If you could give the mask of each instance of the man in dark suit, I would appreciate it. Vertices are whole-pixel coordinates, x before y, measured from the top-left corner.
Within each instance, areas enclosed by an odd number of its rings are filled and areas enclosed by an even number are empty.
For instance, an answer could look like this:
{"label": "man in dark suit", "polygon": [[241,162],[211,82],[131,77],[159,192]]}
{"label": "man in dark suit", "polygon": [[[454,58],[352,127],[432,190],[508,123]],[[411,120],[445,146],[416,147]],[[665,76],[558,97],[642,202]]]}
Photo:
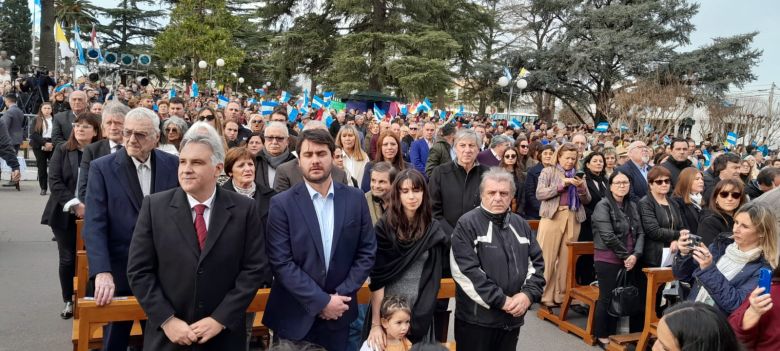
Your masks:
{"label": "man in dark suit", "polygon": [[56,146],[67,141],[72,131],[72,124],[76,115],[81,113],[87,110],[87,97],[85,91],[72,91],[69,96],[69,103],[71,110],[58,113],[53,117],[52,130],[52,140],[56,148]]}
{"label": "man in dark suit", "polygon": [[425,170],[430,148],[433,146],[433,139],[436,128],[435,124],[431,122],[427,122],[423,124],[422,131],[422,138],[419,139],[413,142],[410,147],[410,159],[415,168],[427,178]]}
{"label": "man in dark suit", "polygon": [[126,105],[116,102],[109,102],[103,107],[102,116],[101,129],[105,134],[106,138],[85,147],[82,155],[77,186],[77,197],[82,203],[86,203],[86,194],[90,163],[94,160],[106,155],[114,153],[122,148],[123,138],[123,128],[125,115],[131,110]]}
{"label": "man in dark suit", "polygon": [[217,180],[223,169],[225,153],[219,134],[206,122],[197,122],[182,139],[179,168],[179,180],[182,187],[151,195],[144,200],[132,240],[128,265],[128,275],[132,289],[148,317],[144,335],[144,348],[148,350],[180,350],[182,345],[203,344],[198,350],[241,350],[246,349],[245,312],[260,286],[267,283],[262,280],[269,268],[266,260],[264,231],[256,202],[244,196],[217,187]]}
{"label": "man in dark suit", "polygon": [[11,177],[11,181],[17,183],[21,180],[20,165],[16,153],[13,148],[11,139],[4,121],[0,118],[0,156],[12,170]]}
{"label": "man in dark suit", "polygon": [[647,175],[650,168],[648,164],[650,157],[651,149],[647,147],[645,143],[641,141],[634,141],[629,145],[627,149],[629,160],[623,165],[617,168],[627,175],[630,181],[630,188],[629,197],[635,201],[638,201],[648,193],[649,188],[647,180]]}
{"label": "man in dark suit", "polygon": [[[304,179],[297,159],[293,159],[282,164],[276,170],[276,175],[274,181],[274,190],[277,192],[282,192],[304,181]],[[345,172],[341,169],[335,166],[332,170],[332,174],[333,180],[342,184],[350,185]]]}
{"label": "man in dark suit", "polygon": [[[159,119],[153,111],[142,107],[131,110],[126,116],[123,133],[125,147],[114,153],[93,161],[90,165],[86,196],[86,212],[83,232],[89,264],[90,278],[94,280],[94,295],[97,306],[109,304],[114,296],[127,296],[132,294],[127,278],[127,262],[130,243],[142,201],[144,196],[177,187],[177,177],[178,159],[174,156],[155,149],[159,136]],[[104,332],[104,350],[126,350],[132,322],[110,323]]]}
{"label": "man in dark suit", "polygon": [[323,130],[307,130],[301,133],[297,146],[300,164],[305,182],[272,198],[267,227],[267,252],[274,274],[274,281],[262,323],[273,330],[277,339],[303,340],[320,345],[331,351],[345,350],[348,342],[349,325],[357,316],[356,293],[366,280],[374,262],[376,242],[366,202],[360,190],[333,181],[331,175],[335,145],[329,133]]}
{"label": "man in dark suit", "polygon": [[4,120],[12,141],[13,146],[16,152],[18,152],[21,144],[23,142],[24,136],[23,128],[25,124],[25,117],[23,112],[17,105],[17,96],[13,93],[9,93],[4,96],[4,102],[7,107],[7,109],[0,118]]}

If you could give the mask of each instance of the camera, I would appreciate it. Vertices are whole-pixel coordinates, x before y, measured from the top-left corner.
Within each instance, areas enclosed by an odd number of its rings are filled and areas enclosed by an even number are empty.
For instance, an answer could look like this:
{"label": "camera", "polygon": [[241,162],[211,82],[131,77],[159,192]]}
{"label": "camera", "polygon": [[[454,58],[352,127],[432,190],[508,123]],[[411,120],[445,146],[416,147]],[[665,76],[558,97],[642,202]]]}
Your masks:
{"label": "camera", "polygon": [[689,234],[689,242],[688,247],[692,248],[697,247],[699,246],[702,241],[702,237],[694,234]]}

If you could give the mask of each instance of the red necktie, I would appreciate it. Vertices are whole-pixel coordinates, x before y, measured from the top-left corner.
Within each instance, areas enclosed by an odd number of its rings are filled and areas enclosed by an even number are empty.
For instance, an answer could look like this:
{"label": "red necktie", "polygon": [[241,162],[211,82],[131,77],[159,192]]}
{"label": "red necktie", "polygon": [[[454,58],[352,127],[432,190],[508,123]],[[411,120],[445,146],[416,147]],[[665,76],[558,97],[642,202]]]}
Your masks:
{"label": "red necktie", "polygon": [[194,223],[197,234],[200,249],[202,250],[204,248],[207,236],[207,229],[204,217],[203,215],[207,207],[207,205],[199,204],[194,206],[194,210],[196,214],[195,221]]}

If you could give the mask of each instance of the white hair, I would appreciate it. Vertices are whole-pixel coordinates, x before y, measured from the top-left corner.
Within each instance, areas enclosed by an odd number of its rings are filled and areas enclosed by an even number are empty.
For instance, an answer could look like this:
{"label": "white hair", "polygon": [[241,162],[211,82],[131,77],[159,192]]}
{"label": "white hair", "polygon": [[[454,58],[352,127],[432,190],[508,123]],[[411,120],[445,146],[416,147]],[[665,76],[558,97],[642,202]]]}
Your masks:
{"label": "white hair", "polygon": [[278,128],[283,131],[285,137],[289,137],[289,132],[286,124],[282,122],[276,121],[270,123],[265,127],[264,131],[264,135],[265,135],[265,131],[272,128]]}
{"label": "white hair", "polygon": [[312,120],[305,124],[303,131],[310,130],[312,130],[319,129],[327,131],[328,129],[325,124],[321,121],[317,120]]}
{"label": "white hair", "polygon": [[473,139],[476,145],[480,145],[480,140],[481,140],[478,134],[472,129],[461,129],[456,133],[453,144],[457,144],[459,140],[465,138],[469,138]]}
{"label": "white hair", "polygon": [[482,175],[480,186],[480,194],[484,191],[484,187],[486,182],[490,180],[501,183],[502,182],[507,182],[510,186],[510,194],[515,194],[516,188],[514,176],[502,168],[498,167],[492,167],[486,172]]}
{"label": "white hair", "polygon": [[101,115],[104,120],[108,117],[121,117],[123,120],[130,110],[130,108],[123,104],[116,101],[111,101],[103,105],[103,109]]}
{"label": "white hair", "polygon": [[129,111],[125,116],[125,122],[133,120],[149,120],[152,125],[152,129],[155,135],[159,135],[160,131],[160,122],[159,118],[155,112],[147,108],[143,107],[138,107]]}
{"label": "white hair", "polygon": [[221,138],[215,129],[209,124],[205,122],[197,122],[188,129],[181,142],[180,150],[183,150],[187,144],[192,143],[207,145],[212,151],[211,161],[214,166],[221,163],[224,163],[225,155],[225,150]]}

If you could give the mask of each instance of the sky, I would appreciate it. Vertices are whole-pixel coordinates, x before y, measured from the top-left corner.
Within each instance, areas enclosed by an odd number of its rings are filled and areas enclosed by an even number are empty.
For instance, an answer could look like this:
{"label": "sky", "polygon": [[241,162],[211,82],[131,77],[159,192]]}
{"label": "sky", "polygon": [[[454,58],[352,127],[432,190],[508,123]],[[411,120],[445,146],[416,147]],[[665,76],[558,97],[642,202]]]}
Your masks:
{"label": "sky", "polygon": [[[679,50],[685,51],[709,44],[713,38],[731,36],[737,34],[758,31],[752,47],[763,50],[763,54],[754,71],[758,79],[745,85],[744,90],[767,90],[773,82],[780,84],[780,19],[780,1],[772,0],[701,0],[699,12],[692,20],[696,28],[690,38],[692,44]],[[92,0],[93,4],[104,7],[108,7],[116,4],[118,0]],[[34,0],[29,0],[31,8]],[[780,87],[777,92],[780,93]]]}

